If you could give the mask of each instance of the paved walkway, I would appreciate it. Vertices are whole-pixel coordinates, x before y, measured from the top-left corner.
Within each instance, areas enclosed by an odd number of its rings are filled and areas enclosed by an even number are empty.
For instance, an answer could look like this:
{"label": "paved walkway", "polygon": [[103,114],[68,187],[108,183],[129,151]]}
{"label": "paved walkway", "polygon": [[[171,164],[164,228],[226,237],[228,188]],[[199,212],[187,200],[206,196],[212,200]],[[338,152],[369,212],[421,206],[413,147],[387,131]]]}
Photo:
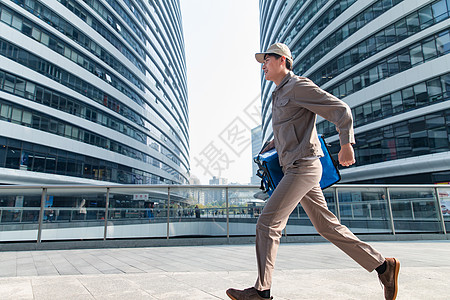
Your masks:
{"label": "paved walkway", "polygon": [[[253,245],[227,245],[216,246],[128,248],[76,250],[28,251],[0,252],[0,299],[127,299],[228,299],[224,291],[229,287],[244,288],[253,285],[256,278],[256,263]],[[273,288],[274,299],[383,299],[383,292],[375,273],[367,272],[332,245],[328,243],[315,243],[313,244],[282,244],[279,250]],[[398,299],[450,299],[450,241],[396,242],[376,242],[370,243],[385,255],[397,257],[401,263]]]}

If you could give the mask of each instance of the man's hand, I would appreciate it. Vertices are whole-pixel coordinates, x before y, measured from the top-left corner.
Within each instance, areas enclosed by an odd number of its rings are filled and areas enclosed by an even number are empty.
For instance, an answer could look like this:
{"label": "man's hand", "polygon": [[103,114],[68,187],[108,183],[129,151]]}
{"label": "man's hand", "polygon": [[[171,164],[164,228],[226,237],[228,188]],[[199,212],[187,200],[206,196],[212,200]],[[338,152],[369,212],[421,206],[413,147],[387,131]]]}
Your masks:
{"label": "man's hand", "polygon": [[352,146],[353,145],[349,143],[344,145],[343,146],[342,144],[341,149],[338,155],[338,159],[340,164],[347,167],[355,163],[354,151]]}
{"label": "man's hand", "polygon": [[274,140],[271,140],[261,152],[261,154],[266,152],[274,148],[275,147],[274,142]]}

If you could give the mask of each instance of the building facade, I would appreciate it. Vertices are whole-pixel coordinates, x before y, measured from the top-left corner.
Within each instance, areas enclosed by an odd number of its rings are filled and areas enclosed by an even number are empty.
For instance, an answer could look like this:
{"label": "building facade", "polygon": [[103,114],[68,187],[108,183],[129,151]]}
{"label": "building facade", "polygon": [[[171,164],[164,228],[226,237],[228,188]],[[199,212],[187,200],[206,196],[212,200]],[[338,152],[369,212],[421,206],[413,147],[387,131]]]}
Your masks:
{"label": "building facade", "polygon": [[189,137],[185,53],[179,1],[59,0],[15,0],[0,2],[0,183],[73,183],[180,184],[187,183],[189,176]]}
{"label": "building facade", "polygon": [[[431,183],[450,182],[450,7],[450,0],[427,1],[423,0],[366,0],[268,1],[260,0],[261,51],[276,41],[286,43],[292,50],[294,61],[293,72],[311,79],[322,88],[343,100],[351,107],[354,119],[356,143],[355,147],[356,165],[342,170],[343,182],[360,183]],[[271,94],[275,85],[262,79],[262,135],[264,141],[272,138],[271,119]],[[316,123],[318,132],[324,134],[335,156],[340,150],[338,136],[334,125],[319,116]]]}

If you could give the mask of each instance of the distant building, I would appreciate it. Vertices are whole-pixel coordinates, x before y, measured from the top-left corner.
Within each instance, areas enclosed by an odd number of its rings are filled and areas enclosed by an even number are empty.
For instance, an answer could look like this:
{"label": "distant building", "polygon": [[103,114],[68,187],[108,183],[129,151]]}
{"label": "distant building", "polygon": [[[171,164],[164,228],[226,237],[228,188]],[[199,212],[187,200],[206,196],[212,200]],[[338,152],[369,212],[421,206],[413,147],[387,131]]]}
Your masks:
{"label": "distant building", "polygon": [[[209,203],[215,205],[224,205],[226,200],[226,190],[224,189],[211,189],[205,191],[205,196],[208,204]],[[209,185],[226,185],[228,181],[227,179],[214,176],[213,177],[213,178],[209,180]]]}
{"label": "distant building", "polygon": [[[342,170],[342,182],[363,183],[437,183],[450,181],[450,31],[449,23],[450,5],[449,0],[427,1],[408,1],[398,0],[358,1],[354,0],[336,1],[321,0],[311,1],[266,1],[260,0],[261,50],[265,50],[272,43],[283,42],[291,48],[294,60],[293,70],[297,75],[306,76],[324,89],[345,101],[351,107],[354,118],[356,142],[355,146],[356,165]],[[262,79],[262,140],[268,140],[272,137],[271,118],[271,95],[275,85]],[[335,156],[340,150],[338,136],[334,125],[318,116],[317,123],[318,132],[324,134]]]}
{"label": "distant building", "polygon": [[188,107],[184,42],[179,1],[122,1],[110,0],[60,1],[15,0],[0,2],[0,184],[37,183],[68,183],[183,184],[188,182],[189,170],[189,148]]}
{"label": "distant building", "polygon": [[189,184],[194,185],[200,185],[201,183],[199,178],[192,174],[191,174],[189,178]]}
{"label": "distant building", "polygon": [[222,178],[214,176],[213,177],[213,178],[209,180],[209,184],[212,185],[226,185],[228,181],[226,178]]}
{"label": "distant building", "polygon": [[251,184],[255,185],[259,185],[261,181],[261,178],[256,175],[256,173],[258,169],[257,164],[253,162],[253,158],[257,155],[258,155],[261,150],[262,146],[262,144],[261,125],[259,125],[251,130],[252,150],[252,171]]}

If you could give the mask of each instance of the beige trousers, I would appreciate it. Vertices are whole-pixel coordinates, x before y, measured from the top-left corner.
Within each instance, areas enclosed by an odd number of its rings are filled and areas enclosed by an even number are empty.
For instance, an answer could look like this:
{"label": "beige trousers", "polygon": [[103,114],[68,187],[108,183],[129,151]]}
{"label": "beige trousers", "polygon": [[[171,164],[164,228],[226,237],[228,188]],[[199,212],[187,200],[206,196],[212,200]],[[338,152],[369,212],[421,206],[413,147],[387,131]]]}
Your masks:
{"label": "beige trousers", "polygon": [[272,278],[277,252],[281,237],[289,216],[299,203],[299,201],[318,233],[338,247],[363,267],[370,272],[383,263],[385,259],[382,255],[368,244],[361,241],[345,226],[341,224],[335,216],[328,208],[319,183],[321,177],[322,167],[319,159],[300,160],[284,171],[285,175],[266,204],[258,220],[256,228],[256,251],[258,270],[258,278],[254,288],[258,290],[266,290],[271,288]]}

